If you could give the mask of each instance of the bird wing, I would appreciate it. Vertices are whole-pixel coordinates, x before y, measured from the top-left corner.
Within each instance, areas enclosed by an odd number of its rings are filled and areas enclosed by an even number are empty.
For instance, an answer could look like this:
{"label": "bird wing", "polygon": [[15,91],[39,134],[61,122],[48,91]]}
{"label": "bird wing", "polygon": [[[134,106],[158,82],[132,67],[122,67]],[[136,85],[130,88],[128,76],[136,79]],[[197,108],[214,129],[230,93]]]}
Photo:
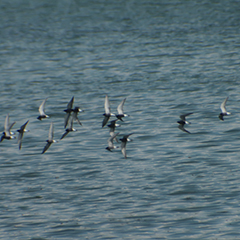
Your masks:
{"label": "bird wing", "polygon": [[68,124],[69,118],[71,114],[71,112],[68,113],[68,111],[65,115],[64,120],[64,127],[65,129]]}
{"label": "bird wing", "polygon": [[9,132],[9,115],[8,113],[5,119],[4,128],[4,129],[5,135],[8,130]]}
{"label": "bird wing", "polygon": [[43,101],[39,107],[39,111],[40,115],[45,115],[45,112],[44,111],[45,105],[47,98],[44,100]]}
{"label": "bird wing", "polygon": [[72,109],[73,104],[74,100],[74,95],[68,104],[67,107],[67,109]]}
{"label": "bird wing", "polygon": [[73,112],[73,119],[77,121],[80,125],[82,125],[79,119],[78,118],[77,114],[79,114],[77,112]]}
{"label": "bird wing", "polygon": [[44,148],[42,152],[43,155],[46,151],[47,151],[51,144],[52,143],[48,142],[47,143]]}
{"label": "bird wing", "polygon": [[105,112],[106,114],[110,114],[110,105],[109,100],[107,95],[106,94],[104,108],[105,108]]}
{"label": "bird wing", "polygon": [[110,117],[111,116],[105,116],[102,123],[102,127],[104,127],[107,123]]}
{"label": "bird wing", "polygon": [[184,125],[180,125],[177,127],[181,130],[186,132],[190,134],[190,132],[186,130],[183,126]]}
{"label": "bird wing", "polygon": [[123,114],[123,106],[125,102],[126,99],[127,98],[123,99],[121,103],[119,104],[117,108],[118,114]]}
{"label": "bird wing", "polygon": [[180,119],[184,121],[186,120],[185,117],[190,115],[194,113],[188,113],[186,114],[180,115]]}
{"label": "bird wing", "polygon": [[229,97],[227,97],[220,106],[220,108],[222,112],[222,113],[226,113],[227,112],[225,106],[227,101]]}
{"label": "bird wing", "polygon": [[65,132],[60,139],[60,140],[64,138],[69,132],[70,131],[65,131]]}
{"label": "bird wing", "polygon": [[53,121],[50,125],[49,132],[48,140],[51,141],[53,141],[54,132],[53,131]]}

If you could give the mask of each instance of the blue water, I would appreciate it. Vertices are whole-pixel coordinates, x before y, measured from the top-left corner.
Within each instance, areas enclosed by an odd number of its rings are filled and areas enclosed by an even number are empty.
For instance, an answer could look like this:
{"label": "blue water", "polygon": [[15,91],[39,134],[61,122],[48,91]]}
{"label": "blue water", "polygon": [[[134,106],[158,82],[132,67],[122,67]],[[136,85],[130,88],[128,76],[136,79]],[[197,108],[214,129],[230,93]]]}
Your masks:
{"label": "blue water", "polygon": [[[0,233],[1,239],[194,239],[240,239],[240,185],[239,136],[240,132],[239,95],[240,84],[239,73],[240,28],[239,1],[177,1],[138,0],[126,1],[27,1],[12,0],[0,2],[0,81],[1,131],[3,131],[5,117],[9,113],[11,122],[16,121],[13,131],[29,120],[27,128],[30,132],[25,133],[21,151],[18,150],[17,139],[0,142]],[[126,97],[124,109],[129,116],[115,132],[120,132],[119,137],[134,132],[127,146],[128,159],[124,159],[120,149],[109,152],[105,149],[109,135],[107,127],[101,128],[104,110],[104,98],[108,94],[112,110],[115,114],[117,106]],[[59,141],[64,131],[64,110],[73,95],[75,97],[74,106],[79,106],[85,111],[78,115],[83,125],[73,124],[77,131],[69,133],[63,140]],[[41,154],[47,140],[50,122],[54,122],[54,137],[58,142],[53,144],[45,154]],[[178,130],[179,114],[194,112],[187,118],[192,124],[185,127],[191,134]],[[227,110],[233,114],[219,121],[220,105],[228,95]],[[50,118],[37,121],[39,104],[47,97],[45,110]]]}

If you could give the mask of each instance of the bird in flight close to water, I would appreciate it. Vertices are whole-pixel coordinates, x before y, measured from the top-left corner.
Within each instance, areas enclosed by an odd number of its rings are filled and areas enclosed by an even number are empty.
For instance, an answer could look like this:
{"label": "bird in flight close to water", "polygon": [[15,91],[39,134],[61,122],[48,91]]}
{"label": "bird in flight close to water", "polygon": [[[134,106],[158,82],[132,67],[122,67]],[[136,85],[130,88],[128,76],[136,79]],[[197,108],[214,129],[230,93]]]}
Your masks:
{"label": "bird in flight close to water", "polygon": [[126,100],[126,99],[127,98],[123,99],[121,103],[119,105],[117,109],[118,113],[117,115],[116,113],[116,116],[119,120],[123,121],[122,118],[125,117],[130,116],[126,114],[124,114],[123,110],[123,106]]}
{"label": "bird in flight close to water", "polygon": [[104,107],[105,109],[104,118],[102,123],[102,127],[104,127],[107,123],[109,119],[111,116],[115,116],[115,115],[111,113],[109,100],[107,95],[106,94]]}
{"label": "bird in flight close to water", "polygon": [[180,115],[180,119],[182,120],[176,122],[180,125],[178,127],[179,129],[188,133],[191,133],[185,129],[184,126],[186,124],[190,124],[190,122],[186,121],[186,116],[188,116],[194,113],[187,113],[189,114]]}
{"label": "bird in flight close to water", "polygon": [[132,133],[124,136],[123,137],[122,139],[118,139],[122,142],[121,145],[121,150],[124,157],[125,158],[127,158],[126,151],[126,145],[128,141],[131,141],[128,137],[134,133]]}
{"label": "bird in flight close to water", "polygon": [[54,140],[53,139],[54,134],[53,131],[53,123],[50,124],[49,133],[48,140],[46,140],[47,143],[44,148],[42,152],[43,155],[48,149],[51,145],[52,143],[56,143],[58,141]]}
{"label": "bird in flight close to water", "polygon": [[13,132],[12,134],[11,129],[15,123],[14,121],[11,125],[9,122],[9,115],[8,113],[5,119],[4,130],[4,131],[1,137],[0,142],[1,142],[5,139],[9,140],[14,138],[16,137],[12,136]]}
{"label": "bird in flight close to water", "polygon": [[24,133],[24,132],[28,132],[30,130],[26,130],[26,125],[27,125],[29,121],[29,119],[26,123],[21,126],[19,130],[16,130],[19,132],[18,139],[19,151],[21,148],[22,144],[22,140]]}
{"label": "bird in flight close to water", "polygon": [[42,120],[44,118],[49,118],[49,116],[45,114],[44,109],[45,109],[45,105],[47,98],[44,100],[43,101],[39,107],[39,112],[40,114],[37,118],[37,119]]}
{"label": "bird in flight close to water", "polygon": [[227,112],[226,107],[225,109],[226,103],[229,97],[227,97],[220,106],[221,112],[219,115],[219,120],[220,118],[223,122],[224,120],[224,118],[222,117],[232,114],[229,112]]}

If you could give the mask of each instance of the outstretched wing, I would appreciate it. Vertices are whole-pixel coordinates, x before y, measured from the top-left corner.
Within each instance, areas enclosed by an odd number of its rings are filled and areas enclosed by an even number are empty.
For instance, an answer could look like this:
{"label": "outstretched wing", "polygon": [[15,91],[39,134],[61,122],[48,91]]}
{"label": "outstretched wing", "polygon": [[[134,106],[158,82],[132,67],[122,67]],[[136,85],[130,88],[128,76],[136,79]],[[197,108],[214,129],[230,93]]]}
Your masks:
{"label": "outstretched wing", "polygon": [[123,106],[126,100],[126,99],[127,98],[123,99],[121,103],[119,104],[117,110],[119,115],[120,114],[124,114],[123,111]]}
{"label": "outstretched wing", "polygon": [[222,113],[226,113],[227,112],[225,107],[226,105],[226,103],[229,97],[227,97],[220,106],[221,111]]}

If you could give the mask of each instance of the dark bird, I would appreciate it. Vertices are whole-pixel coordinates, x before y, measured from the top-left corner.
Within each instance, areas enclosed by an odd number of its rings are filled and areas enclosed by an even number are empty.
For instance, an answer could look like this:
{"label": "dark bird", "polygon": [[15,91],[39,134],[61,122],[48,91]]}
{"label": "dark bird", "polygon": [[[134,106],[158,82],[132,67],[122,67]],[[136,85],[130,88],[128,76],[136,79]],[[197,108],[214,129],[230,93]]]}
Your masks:
{"label": "dark bird", "polygon": [[77,130],[73,128],[73,116],[71,116],[69,126],[70,127],[66,129],[65,132],[60,139],[60,140],[64,138],[68,133],[73,131],[77,131]]}
{"label": "dark bird", "polygon": [[52,143],[56,143],[58,141],[54,140],[53,139],[53,134],[54,136],[53,129],[53,123],[50,124],[49,133],[48,140],[46,140],[47,143],[44,148],[42,152],[43,155],[48,149],[51,145]]}
{"label": "dark bird", "polygon": [[107,123],[109,119],[111,116],[115,116],[115,115],[111,113],[110,109],[110,105],[109,100],[107,95],[106,94],[104,107],[105,109],[104,118],[102,123],[102,127],[104,127]]}
{"label": "dark bird", "polygon": [[224,118],[223,117],[232,114],[229,112],[227,112],[225,107],[226,105],[226,103],[229,97],[227,97],[220,106],[221,112],[219,115],[219,119],[223,121],[224,121]]}
{"label": "dark bird", "polygon": [[132,133],[124,136],[123,137],[122,139],[118,139],[122,142],[121,145],[121,150],[124,157],[125,158],[127,158],[126,151],[126,145],[128,141],[131,141],[128,137],[134,133]]}
{"label": "dark bird", "polygon": [[123,113],[123,106],[126,100],[126,99],[127,98],[123,99],[121,103],[119,105],[117,109],[118,113],[116,116],[119,120],[123,121],[122,118],[125,117],[130,116],[128,115]]}
{"label": "dark bird", "polygon": [[180,125],[178,127],[179,129],[188,133],[191,133],[185,129],[184,126],[186,124],[192,124],[190,122],[186,121],[186,116],[188,116],[194,113],[187,113],[189,114],[181,115],[180,114],[180,119],[182,120],[176,122]]}
{"label": "dark bird", "polygon": [[29,121],[29,119],[26,123],[21,126],[19,130],[16,130],[19,132],[18,139],[19,150],[21,149],[23,134],[24,136],[24,132],[28,132],[29,131],[25,129],[27,124],[28,124]]}
{"label": "dark bird", "polygon": [[49,118],[49,116],[45,114],[44,110],[46,101],[48,98],[46,98],[39,107],[39,112],[40,114],[37,118],[37,119],[42,120],[42,118]]}
{"label": "dark bird", "polygon": [[73,120],[77,121],[80,125],[82,125],[79,119],[78,120],[78,116],[77,116],[79,112],[83,112],[83,110],[82,110],[78,107],[76,107],[73,109],[72,110],[73,114],[72,112]]}
{"label": "dark bird", "polygon": [[0,142],[1,142],[5,139],[9,140],[14,138],[16,137],[12,136],[12,132],[10,131],[13,126],[15,123],[14,121],[10,126],[9,121],[9,115],[8,113],[5,119],[4,130],[4,131],[1,137]]}
{"label": "dark bird", "polygon": [[64,123],[64,127],[65,129],[68,124],[69,118],[71,114],[72,110],[73,112],[72,106],[73,108],[74,97],[75,96],[73,96],[69,103],[67,105],[67,109],[63,110],[66,112]]}
{"label": "dark bird", "polygon": [[119,133],[119,132],[115,134],[112,135],[114,136],[111,136],[108,140],[108,147],[105,148],[109,151],[111,151],[113,149],[119,148],[116,146],[114,146],[113,141]]}

